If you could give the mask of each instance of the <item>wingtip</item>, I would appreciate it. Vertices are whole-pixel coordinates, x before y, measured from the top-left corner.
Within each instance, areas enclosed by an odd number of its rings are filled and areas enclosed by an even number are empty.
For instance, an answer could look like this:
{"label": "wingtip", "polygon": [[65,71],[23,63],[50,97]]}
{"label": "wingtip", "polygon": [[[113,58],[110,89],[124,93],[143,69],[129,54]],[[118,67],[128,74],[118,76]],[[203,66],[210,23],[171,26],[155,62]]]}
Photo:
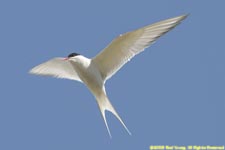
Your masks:
{"label": "wingtip", "polygon": [[28,74],[33,74],[33,69],[30,69],[28,72]]}
{"label": "wingtip", "polygon": [[191,13],[189,13],[179,16],[181,20],[183,20],[187,18],[190,14]]}
{"label": "wingtip", "polygon": [[29,74],[35,74],[34,69],[35,68],[33,68],[29,70],[28,73]]}
{"label": "wingtip", "polygon": [[188,13],[184,15],[184,16],[188,17],[190,14],[191,13]]}
{"label": "wingtip", "polygon": [[35,75],[43,75],[41,74],[40,74],[39,70],[40,71],[37,67],[35,67],[31,69],[28,71],[28,74]]}

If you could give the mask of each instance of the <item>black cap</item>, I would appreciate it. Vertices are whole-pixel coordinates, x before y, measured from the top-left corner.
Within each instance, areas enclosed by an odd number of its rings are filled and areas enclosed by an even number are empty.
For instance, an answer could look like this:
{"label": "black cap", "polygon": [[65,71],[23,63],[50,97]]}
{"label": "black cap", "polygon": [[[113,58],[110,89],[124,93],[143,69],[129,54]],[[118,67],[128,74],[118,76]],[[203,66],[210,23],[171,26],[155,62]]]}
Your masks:
{"label": "black cap", "polygon": [[81,54],[76,53],[72,53],[67,56],[68,58],[73,57]]}

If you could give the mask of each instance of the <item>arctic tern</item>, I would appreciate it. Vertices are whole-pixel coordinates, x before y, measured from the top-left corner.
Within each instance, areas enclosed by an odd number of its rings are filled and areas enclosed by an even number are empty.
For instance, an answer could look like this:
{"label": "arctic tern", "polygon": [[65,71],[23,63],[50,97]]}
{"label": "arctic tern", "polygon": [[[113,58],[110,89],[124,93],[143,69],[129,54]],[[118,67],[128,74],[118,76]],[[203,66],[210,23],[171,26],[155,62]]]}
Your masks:
{"label": "arctic tern", "polygon": [[116,117],[121,123],[129,134],[131,135],[131,133],[126,126],[112,105],[107,96],[105,89],[105,82],[111,77],[126,63],[133,57],[141,52],[146,48],[151,45],[154,41],[164,34],[172,29],[176,26],[183,20],[188,16],[186,15],[180,16],[158,22],[144,27],[124,34],[120,35],[116,38],[104,49],[98,54],[94,57],[90,59],[83,56],[77,53],[72,53],[65,58],[58,57],[54,58],[35,67],[30,70],[30,73],[39,75],[43,75],[52,76],[58,78],[62,78],[79,81],[85,84],[97,100],[98,105],[105,124],[110,137],[111,137],[111,133],[106,120],[105,111],[109,111],[116,116]]}

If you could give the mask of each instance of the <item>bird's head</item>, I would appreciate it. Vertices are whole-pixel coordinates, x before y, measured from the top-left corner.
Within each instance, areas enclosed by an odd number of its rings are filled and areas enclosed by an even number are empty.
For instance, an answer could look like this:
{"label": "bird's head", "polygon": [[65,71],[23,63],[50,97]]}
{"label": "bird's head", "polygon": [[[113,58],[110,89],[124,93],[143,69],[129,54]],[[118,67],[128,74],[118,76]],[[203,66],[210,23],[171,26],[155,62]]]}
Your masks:
{"label": "bird's head", "polygon": [[68,55],[64,60],[67,60],[72,59],[80,55],[81,54],[76,53],[72,53]]}
{"label": "bird's head", "polygon": [[69,54],[66,58],[63,59],[66,61],[70,61],[72,63],[83,64],[87,64],[85,63],[89,64],[90,63],[90,59],[87,58],[77,53],[73,53]]}

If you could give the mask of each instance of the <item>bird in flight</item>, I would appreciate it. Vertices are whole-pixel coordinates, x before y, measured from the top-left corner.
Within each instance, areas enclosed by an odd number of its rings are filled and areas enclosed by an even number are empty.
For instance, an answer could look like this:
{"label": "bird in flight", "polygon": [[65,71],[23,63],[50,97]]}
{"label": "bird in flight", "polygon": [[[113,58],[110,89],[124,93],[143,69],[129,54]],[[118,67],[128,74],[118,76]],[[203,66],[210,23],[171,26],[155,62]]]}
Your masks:
{"label": "bird in flight", "polygon": [[105,82],[111,77],[125,64],[132,58],[136,55],[143,51],[148,47],[161,36],[163,35],[175,27],[183,20],[188,16],[186,15],[180,16],[158,22],[121,35],[116,38],[104,49],[98,54],[94,57],[90,59],[77,53],[71,53],[65,58],[58,57],[54,58],[35,67],[30,70],[30,73],[38,75],[42,75],[51,76],[58,78],[62,78],[79,81],[86,85],[96,99],[102,116],[108,132],[111,138],[111,133],[106,120],[105,111],[109,111],[116,116],[116,117],[131,136],[131,133],[128,129],[123,121],[109,100],[106,93],[105,88]]}

